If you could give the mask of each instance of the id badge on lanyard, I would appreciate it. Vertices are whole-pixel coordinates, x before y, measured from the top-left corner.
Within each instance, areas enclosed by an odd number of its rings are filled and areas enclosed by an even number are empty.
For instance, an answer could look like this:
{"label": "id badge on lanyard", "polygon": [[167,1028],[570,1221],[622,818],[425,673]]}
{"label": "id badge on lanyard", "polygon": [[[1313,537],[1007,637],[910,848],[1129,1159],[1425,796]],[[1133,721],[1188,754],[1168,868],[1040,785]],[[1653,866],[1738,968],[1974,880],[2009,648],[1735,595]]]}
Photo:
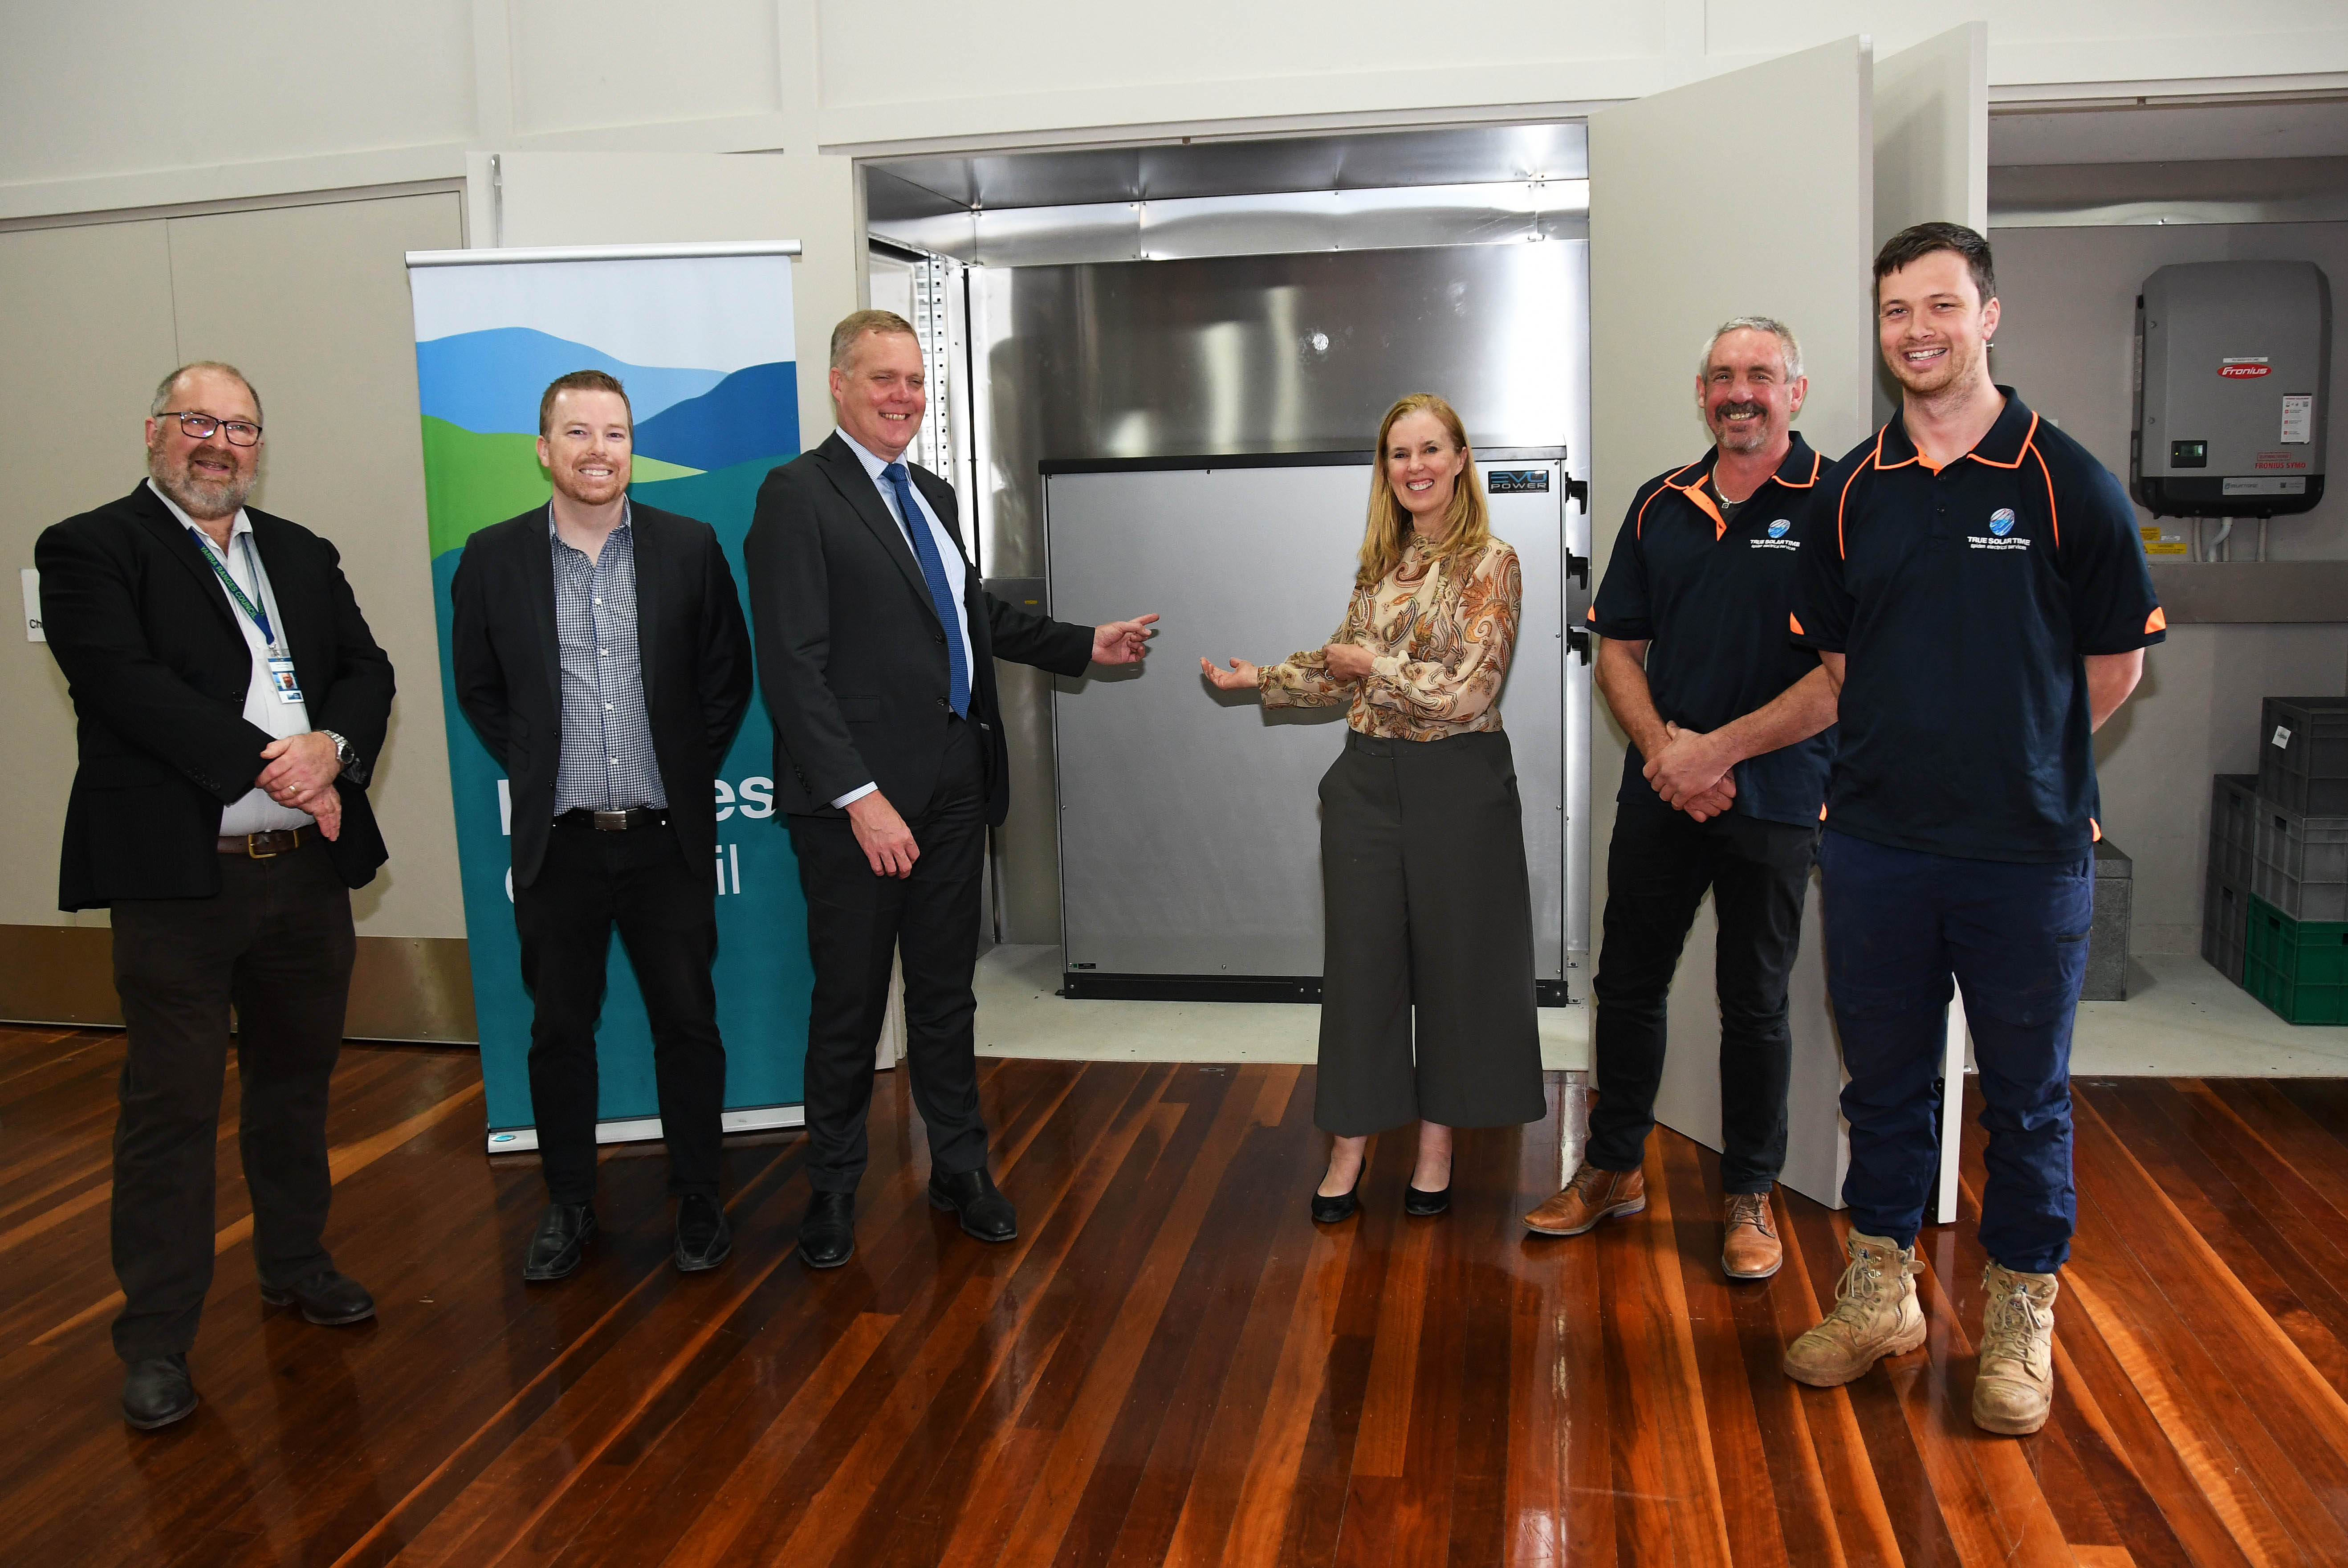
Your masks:
{"label": "id badge on lanyard", "polygon": [[294,705],[302,704],[305,699],[299,686],[294,661],[273,649],[266,664],[271,689],[281,703]]}
{"label": "id badge on lanyard", "polygon": [[[266,611],[246,593],[206,544],[199,530],[189,530],[233,603],[251,620],[262,636],[267,651],[266,666],[270,688],[280,703],[298,706],[305,701],[289,650],[281,647]],[[261,583],[261,572],[249,534],[241,536],[256,587]]]}

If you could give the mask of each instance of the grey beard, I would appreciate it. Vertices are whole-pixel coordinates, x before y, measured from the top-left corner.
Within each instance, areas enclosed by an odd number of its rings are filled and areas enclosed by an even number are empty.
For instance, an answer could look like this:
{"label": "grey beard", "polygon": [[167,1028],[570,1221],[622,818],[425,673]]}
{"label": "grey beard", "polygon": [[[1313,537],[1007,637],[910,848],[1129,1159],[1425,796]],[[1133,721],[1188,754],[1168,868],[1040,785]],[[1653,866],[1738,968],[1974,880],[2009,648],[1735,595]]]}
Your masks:
{"label": "grey beard", "polygon": [[199,480],[184,469],[175,475],[166,471],[161,464],[150,461],[150,476],[159,487],[193,518],[213,520],[232,516],[243,505],[252,485],[252,478],[216,483]]}

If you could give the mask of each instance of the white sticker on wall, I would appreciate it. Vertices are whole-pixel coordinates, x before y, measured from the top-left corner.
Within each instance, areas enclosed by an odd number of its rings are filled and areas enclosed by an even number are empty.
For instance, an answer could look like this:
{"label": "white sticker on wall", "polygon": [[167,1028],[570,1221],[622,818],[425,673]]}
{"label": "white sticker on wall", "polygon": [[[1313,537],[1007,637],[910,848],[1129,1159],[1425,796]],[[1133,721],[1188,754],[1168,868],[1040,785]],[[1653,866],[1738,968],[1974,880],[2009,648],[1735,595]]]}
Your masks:
{"label": "white sticker on wall", "polygon": [[46,637],[41,616],[38,569],[24,568],[20,571],[27,638],[28,642],[46,642]]}
{"label": "white sticker on wall", "polygon": [[2312,411],[2313,398],[2312,395],[2289,395],[2282,397],[2280,442],[2283,444],[2310,444],[2312,440]]}
{"label": "white sticker on wall", "polygon": [[2271,745],[2279,749],[2287,749],[2293,732],[2287,727],[2278,726],[2271,738]]}

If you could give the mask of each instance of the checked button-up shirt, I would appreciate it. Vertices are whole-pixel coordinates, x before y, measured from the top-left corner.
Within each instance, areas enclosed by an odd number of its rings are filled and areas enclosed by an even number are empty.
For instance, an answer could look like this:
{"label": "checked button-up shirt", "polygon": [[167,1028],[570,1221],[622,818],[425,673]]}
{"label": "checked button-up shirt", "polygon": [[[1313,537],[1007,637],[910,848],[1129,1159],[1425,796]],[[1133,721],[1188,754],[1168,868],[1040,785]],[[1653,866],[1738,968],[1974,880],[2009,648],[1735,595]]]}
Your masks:
{"label": "checked button-up shirt", "polygon": [[604,810],[667,806],[650,730],[640,663],[632,520],[625,514],[593,561],[560,539],[550,503],[548,517],[561,671],[562,730],[555,802],[556,815],[576,809]]}

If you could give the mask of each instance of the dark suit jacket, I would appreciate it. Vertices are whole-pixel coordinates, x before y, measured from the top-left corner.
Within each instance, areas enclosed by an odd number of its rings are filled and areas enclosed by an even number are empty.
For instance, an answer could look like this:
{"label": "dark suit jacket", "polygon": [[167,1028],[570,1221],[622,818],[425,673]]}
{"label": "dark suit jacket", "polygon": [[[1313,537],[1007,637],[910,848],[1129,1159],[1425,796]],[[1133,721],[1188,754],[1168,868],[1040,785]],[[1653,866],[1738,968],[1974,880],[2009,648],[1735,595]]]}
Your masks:
{"label": "dark suit jacket", "polygon": [[[817,449],[770,472],[761,488],[745,551],[763,691],[776,730],[775,781],[778,809],[795,814],[839,815],[829,802],[870,780],[907,817],[921,811],[934,789],[946,739],[951,675],[947,636],[910,544],[853,450],[836,434]],[[996,656],[1071,676],[1083,673],[1090,659],[1093,628],[1060,623],[1004,603],[986,593],[963,551],[962,589],[974,659],[969,717],[979,726],[989,769],[988,822],[999,826],[1008,810],[1007,760],[992,663]],[[925,469],[909,464],[912,481],[960,543],[952,487]]]}
{"label": "dark suit jacket", "polygon": [[[713,779],[747,708],[753,684],[751,648],[730,567],[711,528],[698,520],[631,503],[640,664],[649,726],[676,840],[691,863],[705,870],[716,852]],[[547,508],[541,507],[474,533],[467,542],[452,584],[454,686],[459,704],[510,779],[512,868],[517,886],[533,885],[542,863],[553,814],[562,734],[561,684]]]}
{"label": "dark suit jacket", "polygon": [[[200,899],[220,892],[218,828],[221,809],[247,794],[266,765],[260,752],[273,738],[242,717],[253,655],[202,549],[144,481],[127,497],[48,527],[36,544],[46,637],[70,686],[78,718],[78,767],[68,802],[60,871],[60,909],[104,907],[119,899]],[[347,886],[365,886],[387,854],[362,782],[383,746],[395,684],[390,662],[373,638],[329,542],[288,521],[248,507],[255,545],[276,600],[312,726],[344,735],[362,761],[336,782],[344,820],[327,853]]]}

